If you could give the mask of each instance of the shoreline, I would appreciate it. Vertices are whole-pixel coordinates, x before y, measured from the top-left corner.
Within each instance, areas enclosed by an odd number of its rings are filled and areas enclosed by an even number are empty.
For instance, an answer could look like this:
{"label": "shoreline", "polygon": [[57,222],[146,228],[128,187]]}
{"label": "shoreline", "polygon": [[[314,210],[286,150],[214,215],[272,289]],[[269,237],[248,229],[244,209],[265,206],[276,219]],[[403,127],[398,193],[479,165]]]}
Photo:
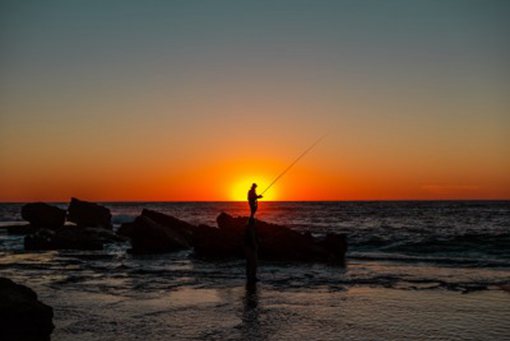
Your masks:
{"label": "shoreline", "polygon": [[424,290],[416,291],[360,286],[334,291],[326,289],[301,290],[297,289],[278,290],[261,283],[255,291],[249,291],[243,286],[220,288],[181,287],[139,295],[134,297],[85,292],[78,290],[54,290],[38,291],[42,302],[52,302],[55,312],[53,340],[102,340],[109,339],[136,340],[142,337],[152,340],[198,340],[202,339],[225,340],[258,339],[295,340],[296,335],[309,340],[333,340],[340,338],[356,340],[377,339],[394,340],[438,338],[443,339],[501,339],[510,334],[510,327],[503,318],[510,313],[510,294],[502,291],[473,292],[468,294],[439,290]]}

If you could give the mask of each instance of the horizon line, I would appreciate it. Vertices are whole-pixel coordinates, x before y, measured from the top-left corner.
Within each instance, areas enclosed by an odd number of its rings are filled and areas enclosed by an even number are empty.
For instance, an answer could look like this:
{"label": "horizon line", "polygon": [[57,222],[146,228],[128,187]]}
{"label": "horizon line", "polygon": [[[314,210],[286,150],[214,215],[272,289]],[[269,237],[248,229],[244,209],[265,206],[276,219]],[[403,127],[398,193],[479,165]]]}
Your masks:
{"label": "horizon line", "polygon": [[[470,198],[468,199],[465,198],[461,199],[367,199],[345,200],[346,199],[328,200],[267,200],[261,202],[272,203],[311,203],[356,202],[444,202],[461,201],[465,202],[498,201],[510,201],[510,198]],[[94,200],[82,199],[76,198],[83,201],[102,203],[241,203],[248,202],[245,200]],[[0,204],[19,204],[35,202],[53,203],[58,204],[68,203],[70,199],[68,201],[42,200],[14,201],[0,201]]]}

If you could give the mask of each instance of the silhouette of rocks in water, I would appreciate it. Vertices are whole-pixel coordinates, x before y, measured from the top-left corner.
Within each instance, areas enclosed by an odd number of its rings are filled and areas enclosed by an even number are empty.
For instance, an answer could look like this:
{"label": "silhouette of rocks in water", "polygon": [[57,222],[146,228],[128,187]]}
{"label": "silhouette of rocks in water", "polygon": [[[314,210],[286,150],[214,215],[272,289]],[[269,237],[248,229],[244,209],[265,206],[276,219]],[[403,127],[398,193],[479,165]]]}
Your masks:
{"label": "silhouette of rocks in water", "polygon": [[65,226],[55,231],[47,229],[40,229],[33,233],[25,236],[24,245],[26,250],[47,250],[66,249],[89,250],[102,250],[105,243],[116,242],[126,240],[116,235],[113,231],[100,228],[82,228],[74,226]]}
{"label": "silhouette of rocks in water", "polygon": [[[243,240],[248,217],[234,217],[222,212],[217,218],[218,228],[205,225],[193,225],[168,215],[145,209],[140,216],[136,218],[135,222],[123,224],[118,233],[130,237],[132,248],[131,252],[143,254],[169,252],[193,247],[195,254],[200,257],[207,258],[244,258],[244,244]],[[330,234],[323,238],[315,238],[309,233],[303,234],[284,226],[256,220],[256,226],[259,243],[259,258],[269,260],[306,261],[314,261],[343,263],[347,246],[346,237],[342,234]]]}
{"label": "silhouette of rocks in water", "polygon": [[[97,204],[72,198],[68,210],[68,220],[77,224],[77,226],[62,226],[64,222],[62,217],[64,210],[41,203],[28,204],[24,206],[25,215],[38,226],[45,227],[32,230],[32,225],[19,228],[20,232],[32,232],[25,236],[25,250],[77,249],[84,250],[102,250],[105,243],[121,241],[128,237],[131,243],[130,253],[139,254],[164,253],[193,248],[196,255],[205,258],[245,258],[243,238],[248,217],[234,217],[222,212],[217,218],[217,227],[202,225],[196,226],[172,216],[146,209],[131,223],[122,224],[116,234],[112,230],[110,209]],[[347,248],[345,235],[329,234],[323,239],[315,238],[309,233],[301,233],[284,226],[255,220],[259,244],[258,254],[261,259],[272,260],[303,261],[343,262]],[[50,230],[47,226],[55,227]]]}
{"label": "silhouette of rocks in water", "polygon": [[136,223],[134,222],[125,222],[127,223],[122,223],[120,227],[117,230],[117,234],[124,237],[132,239]]}
{"label": "silhouette of rocks in water", "polygon": [[318,245],[326,249],[329,253],[330,260],[334,262],[345,263],[345,255],[347,251],[348,247],[347,239],[345,234],[328,233],[325,238],[317,240]]}
{"label": "silhouette of rocks in water", "polygon": [[[309,233],[302,234],[285,226],[269,223],[256,219],[256,226],[259,243],[258,255],[260,259],[272,260],[313,261],[343,262],[347,248],[346,236],[342,234],[332,234],[323,239],[315,238]],[[223,231],[233,239],[242,241],[243,233],[248,217],[233,217],[225,213],[221,213],[217,219],[219,229]]]}
{"label": "silhouette of rocks in water", "polygon": [[67,220],[76,224],[81,227],[100,227],[108,229],[112,229],[112,225],[111,220],[112,216],[110,210],[103,206],[90,202],[80,200],[72,197],[69,205],[68,210]]}
{"label": "silhouette of rocks in water", "polygon": [[11,340],[50,340],[50,335],[55,327],[52,322],[53,316],[53,309],[49,306],[44,304],[37,299],[37,294],[31,289],[25,286],[17,284],[6,278],[0,277],[0,340],[10,341]]}
{"label": "silhouette of rocks in water", "polygon": [[161,225],[166,226],[170,228],[177,233],[181,235],[187,240],[188,244],[191,244],[192,240],[192,235],[195,229],[195,226],[172,216],[168,215],[155,211],[147,209],[143,209],[141,215],[146,217]]}
{"label": "silhouette of rocks in water", "polygon": [[[188,244],[192,244],[193,234],[199,227],[188,223],[177,218],[172,216],[168,215],[155,211],[147,209],[143,209],[141,215],[148,218],[154,222],[167,228],[181,235],[186,240]],[[134,229],[137,224],[134,222],[126,222],[128,223],[123,223],[117,231],[118,234],[127,237],[132,238]]]}
{"label": "silhouette of rocks in water", "polygon": [[24,220],[28,221],[33,228],[38,228],[57,229],[63,226],[65,222],[66,215],[66,211],[57,207],[41,202],[35,203],[30,203],[23,205],[21,211],[21,215]]}
{"label": "silhouette of rocks in water", "polygon": [[194,253],[198,256],[204,258],[244,258],[244,246],[242,236],[242,232],[239,234],[228,231],[218,228],[205,225],[199,225],[200,229],[193,236],[193,241]]}
{"label": "silhouette of rocks in water", "polygon": [[14,225],[2,226],[1,228],[6,230],[8,234],[19,235],[24,235],[35,232],[38,228],[35,227],[29,224],[26,224],[22,225]]}
{"label": "silhouette of rocks in water", "polygon": [[188,233],[191,236],[191,231],[182,232],[181,221],[176,218],[167,216],[167,224],[162,224],[155,221],[145,215],[141,215],[135,219],[134,223],[130,225],[130,234],[132,248],[128,251],[135,254],[145,254],[170,252],[190,248]]}

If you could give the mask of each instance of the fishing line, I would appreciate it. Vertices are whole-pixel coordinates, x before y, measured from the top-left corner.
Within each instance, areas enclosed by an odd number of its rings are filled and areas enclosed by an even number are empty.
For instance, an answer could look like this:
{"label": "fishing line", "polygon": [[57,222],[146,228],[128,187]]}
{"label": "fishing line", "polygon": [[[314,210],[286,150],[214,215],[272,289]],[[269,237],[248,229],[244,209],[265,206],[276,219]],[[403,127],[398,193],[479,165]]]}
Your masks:
{"label": "fishing line", "polygon": [[318,139],[309,147],[296,158],[284,171],[277,176],[261,194],[262,195],[268,190],[284,175],[303,157],[319,143],[326,135],[323,135]]}

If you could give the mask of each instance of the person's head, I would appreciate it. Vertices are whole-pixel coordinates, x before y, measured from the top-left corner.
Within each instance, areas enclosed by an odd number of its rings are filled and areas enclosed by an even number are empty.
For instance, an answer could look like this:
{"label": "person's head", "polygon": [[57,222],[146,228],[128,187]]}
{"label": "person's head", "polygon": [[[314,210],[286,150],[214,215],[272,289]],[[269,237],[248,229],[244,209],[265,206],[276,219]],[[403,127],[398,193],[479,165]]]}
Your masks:
{"label": "person's head", "polygon": [[257,184],[255,183],[253,183],[251,187],[253,189],[257,188]]}

